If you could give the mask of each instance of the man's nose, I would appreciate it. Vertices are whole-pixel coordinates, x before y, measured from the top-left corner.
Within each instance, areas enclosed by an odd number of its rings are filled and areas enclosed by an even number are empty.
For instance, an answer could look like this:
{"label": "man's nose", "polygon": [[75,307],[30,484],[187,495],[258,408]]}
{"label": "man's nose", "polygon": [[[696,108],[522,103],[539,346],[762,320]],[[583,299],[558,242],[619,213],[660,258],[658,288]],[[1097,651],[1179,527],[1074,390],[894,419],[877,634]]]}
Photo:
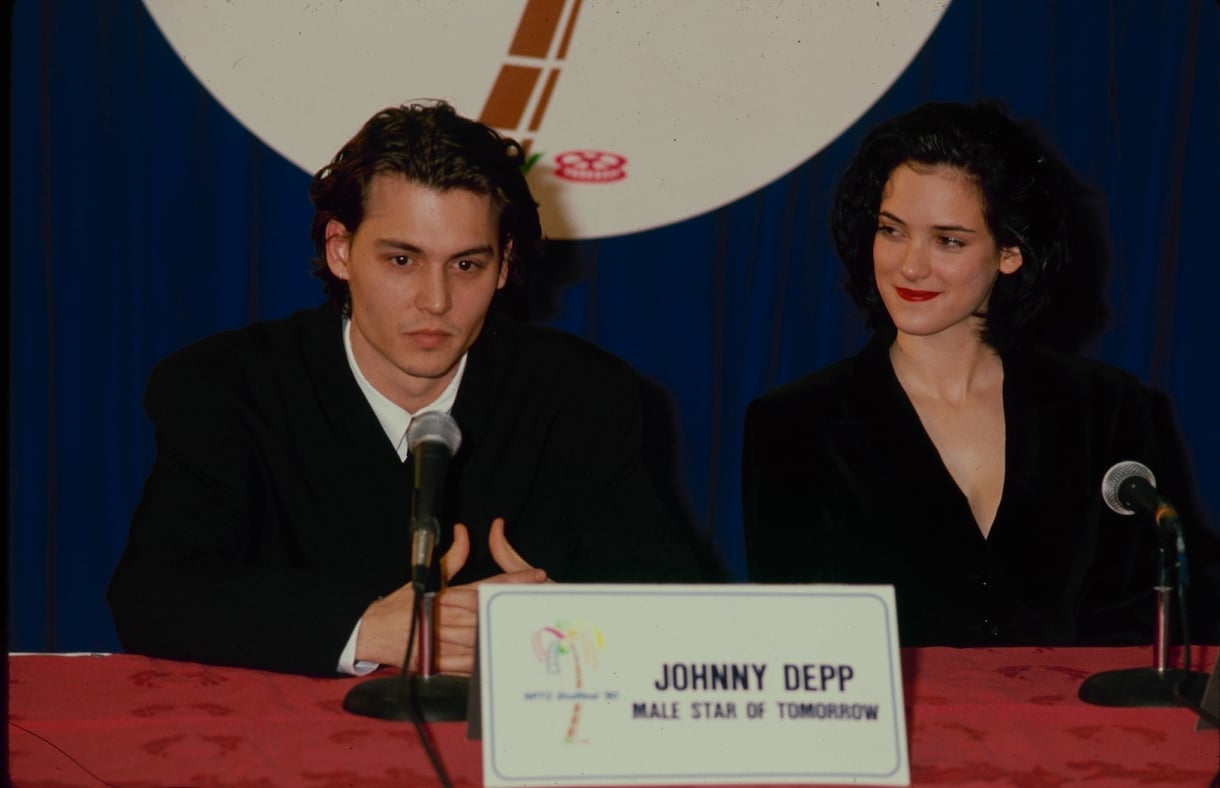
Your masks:
{"label": "man's nose", "polygon": [[443,314],[449,310],[451,302],[450,284],[444,268],[434,268],[426,271],[420,282],[416,297],[416,306],[422,311],[434,314]]}

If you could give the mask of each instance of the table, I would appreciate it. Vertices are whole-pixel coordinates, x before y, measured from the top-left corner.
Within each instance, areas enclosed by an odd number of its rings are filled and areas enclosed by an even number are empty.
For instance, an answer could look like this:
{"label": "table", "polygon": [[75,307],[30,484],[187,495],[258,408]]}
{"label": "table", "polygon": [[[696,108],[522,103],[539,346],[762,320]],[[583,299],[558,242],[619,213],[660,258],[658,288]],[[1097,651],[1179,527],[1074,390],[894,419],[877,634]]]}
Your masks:
{"label": "table", "polygon": [[[10,655],[10,774],[16,786],[230,786],[439,786],[412,724],[356,717],[341,710],[342,699],[357,678],[321,679],[124,655],[87,656]],[[1086,705],[1075,696],[1080,682],[1095,671],[1151,665],[1149,648],[1050,649],[1046,648],[963,649],[929,648],[902,651],[912,779],[914,785],[1071,785],[1177,784],[1207,786],[1220,770],[1220,733],[1195,730],[1195,717],[1184,708],[1109,708]],[[482,785],[481,743],[466,739],[465,723],[439,723],[427,729],[456,787]],[[1194,650],[1195,665],[1211,668],[1220,648],[1205,645]]]}

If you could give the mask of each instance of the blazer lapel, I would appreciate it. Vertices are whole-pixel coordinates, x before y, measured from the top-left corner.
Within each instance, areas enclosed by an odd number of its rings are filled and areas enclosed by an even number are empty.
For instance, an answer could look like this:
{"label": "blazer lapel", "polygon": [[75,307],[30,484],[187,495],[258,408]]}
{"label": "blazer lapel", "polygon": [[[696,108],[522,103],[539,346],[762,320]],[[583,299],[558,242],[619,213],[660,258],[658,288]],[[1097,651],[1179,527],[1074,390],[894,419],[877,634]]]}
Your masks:
{"label": "blazer lapel", "polygon": [[1009,527],[999,521],[1013,521],[1013,525],[1039,519],[1033,502],[1062,501],[1065,510],[1086,511],[1077,503],[1067,504],[1068,499],[1093,493],[1101,481],[1086,479],[1089,465],[1079,452],[1064,451],[1064,447],[1089,447],[1086,391],[1077,379],[1043,369],[1036,356],[1021,351],[1005,355],[1004,395],[1007,436],[1007,466],[1004,499],[997,517],[998,533]]}
{"label": "blazer lapel", "polygon": [[950,524],[973,539],[983,539],[966,498],[949,473],[894,372],[889,357],[889,338],[875,337],[855,360],[849,407],[857,418],[834,426],[841,433],[834,437],[854,452],[884,484],[898,509],[916,507],[921,511],[911,513],[922,519],[933,517]]}
{"label": "blazer lapel", "polygon": [[507,352],[505,347],[507,339],[501,322],[493,311],[488,316],[479,336],[470,348],[465,372],[452,412],[453,416],[461,430],[463,448],[455,458],[455,463],[460,463],[463,455],[471,454],[485,440],[489,430],[493,429],[496,418],[497,402],[495,392],[503,387],[499,384],[505,372]]}
{"label": "blazer lapel", "polygon": [[361,456],[370,456],[380,464],[392,459],[395,465],[402,465],[398,456],[354,378],[347,359],[342,332],[342,319],[337,309],[328,303],[313,311],[309,316],[301,336],[301,348],[314,392],[326,417],[330,421],[336,440],[347,445]]}

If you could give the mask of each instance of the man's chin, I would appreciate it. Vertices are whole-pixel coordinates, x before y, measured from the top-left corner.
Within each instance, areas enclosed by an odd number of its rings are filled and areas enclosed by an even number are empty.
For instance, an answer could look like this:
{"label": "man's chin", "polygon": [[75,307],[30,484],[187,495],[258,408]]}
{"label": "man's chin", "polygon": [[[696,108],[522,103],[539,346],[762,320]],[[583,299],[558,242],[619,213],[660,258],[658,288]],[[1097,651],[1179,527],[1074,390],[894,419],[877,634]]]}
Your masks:
{"label": "man's chin", "polygon": [[412,377],[423,379],[438,380],[452,375],[456,369],[461,356],[450,358],[411,359],[399,367]]}

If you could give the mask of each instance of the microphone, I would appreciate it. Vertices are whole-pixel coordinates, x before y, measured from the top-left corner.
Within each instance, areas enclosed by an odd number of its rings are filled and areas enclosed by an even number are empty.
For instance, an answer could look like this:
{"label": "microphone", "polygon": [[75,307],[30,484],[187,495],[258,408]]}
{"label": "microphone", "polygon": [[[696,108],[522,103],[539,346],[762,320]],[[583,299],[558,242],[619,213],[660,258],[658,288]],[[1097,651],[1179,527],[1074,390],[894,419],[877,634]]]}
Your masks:
{"label": "microphone", "polygon": [[434,548],[440,536],[439,516],[446,472],[449,461],[461,445],[461,432],[451,415],[441,412],[426,412],[412,419],[407,435],[409,450],[414,459],[414,490],[411,520],[412,585],[417,594],[425,593]]}
{"label": "microphone", "polygon": [[1110,467],[1103,477],[1101,487],[1103,499],[1111,510],[1121,515],[1132,515],[1137,510],[1152,514],[1158,526],[1179,526],[1180,520],[1177,511],[1169,501],[1157,491],[1155,477],[1148,467],[1137,461],[1122,461]]}
{"label": "microphone", "polygon": [[[1185,611],[1185,591],[1189,584],[1182,523],[1174,506],[1157,491],[1155,477],[1148,467],[1137,461],[1122,461],[1111,466],[1102,477],[1101,491],[1103,499],[1110,509],[1121,515],[1131,515],[1138,511],[1152,514],[1160,537],[1159,562],[1154,590],[1156,601],[1152,668],[1103,671],[1090,676],[1079,686],[1078,697],[1085,702],[1106,706],[1140,706],[1145,707],[1186,705],[1196,711],[1200,708],[1207,676],[1190,669],[1189,633]],[[1168,552],[1176,548],[1179,601],[1182,609],[1182,634],[1185,664],[1183,669],[1168,669],[1170,602],[1172,591]]]}
{"label": "microphone", "polygon": [[[424,721],[465,720],[468,714],[469,677],[436,673],[434,656],[434,594],[426,593],[433,551],[440,534],[440,517],[445,474],[450,460],[460,446],[461,434],[456,422],[445,412],[424,412],[413,418],[407,432],[408,447],[414,463],[414,489],[411,518],[411,568],[414,599],[400,675],[368,679],[353,687],[344,698],[343,708],[352,713],[380,719],[412,721],[433,765],[441,764],[428,737],[421,728]],[[418,674],[409,674],[410,658],[418,630]],[[442,784],[449,785],[447,777],[442,776]]]}

